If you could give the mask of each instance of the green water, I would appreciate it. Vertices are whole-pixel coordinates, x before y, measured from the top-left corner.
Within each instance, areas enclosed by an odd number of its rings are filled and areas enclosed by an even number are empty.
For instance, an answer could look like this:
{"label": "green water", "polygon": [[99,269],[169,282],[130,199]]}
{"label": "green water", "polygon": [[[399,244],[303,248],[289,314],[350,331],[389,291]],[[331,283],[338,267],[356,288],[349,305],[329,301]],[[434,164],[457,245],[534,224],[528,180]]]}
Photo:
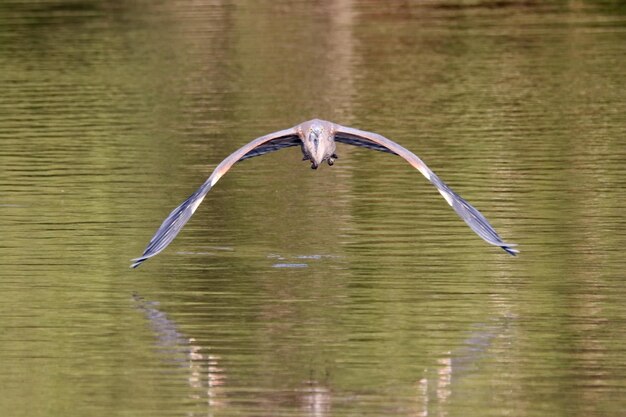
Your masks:
{"label": "green water", "polygon": [[[620,416],[626,407],[626,290],[624,284],[626,233],[626,10],[619,1],[462,1],[384,2],[339,0],[326,2],[182,1],[14,1],[0,5],[0,416]],[[506,240],[520,244],[516,259],[477,238],[419,173],[398,157],[341,145],[337,164],[312,171],[296,147],[237,164],[210,193],[185,229],[166,251],[135,270],[129,269],[165,216],[201,184],[223,157],[255,137],[315,117],[380,133],[420,155],[439,176],[484,213]]]}

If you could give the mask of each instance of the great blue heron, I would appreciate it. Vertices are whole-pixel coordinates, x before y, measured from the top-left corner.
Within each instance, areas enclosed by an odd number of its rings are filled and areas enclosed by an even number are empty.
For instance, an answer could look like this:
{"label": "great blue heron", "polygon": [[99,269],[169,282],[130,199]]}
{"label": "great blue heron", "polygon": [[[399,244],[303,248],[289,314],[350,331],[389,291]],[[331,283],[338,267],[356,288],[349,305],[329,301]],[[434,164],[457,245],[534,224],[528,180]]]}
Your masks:
{"label": "great blue heron", "polygon": [[339,125],[328,121],[314,119],[297,125],[291,128],[271,133],[253,140],[230,155],[217,166],[207,180],[188,198],[168,215],[150,241],[142,256],[132,260],[131,268],[135,268],[167,247],[191,217],[208,192],[227,171],[237,162],[289,147],[300,146],[303,154],[303,159],[311,162],[311,168],[316,169],[325,161],[332,166],[336,158],[336,142],[357,146],[398,155],[405,159],[434,185],[446,201],[469,226],[477,234],[488,243],[500,247],[512,256],[520,251],[513,248],[515,244],[505,243],[483,215],[475,208],[457,194],[448,186],[417,156],[398,144],[378,134]]}

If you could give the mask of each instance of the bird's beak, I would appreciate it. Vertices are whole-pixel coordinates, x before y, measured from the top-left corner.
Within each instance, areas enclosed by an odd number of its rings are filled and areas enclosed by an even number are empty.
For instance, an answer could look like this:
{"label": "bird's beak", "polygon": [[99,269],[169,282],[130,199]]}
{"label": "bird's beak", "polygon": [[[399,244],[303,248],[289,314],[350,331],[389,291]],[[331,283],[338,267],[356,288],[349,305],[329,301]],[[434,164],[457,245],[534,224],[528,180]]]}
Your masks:
{"label": "bird's beak", "polygon": [[311,165],[311,169],[317,169],[323,161],[324,150],[324,146],[321,140],[320,135],[316,132],[310,132],[308,139],[308,151],[310,155]]}

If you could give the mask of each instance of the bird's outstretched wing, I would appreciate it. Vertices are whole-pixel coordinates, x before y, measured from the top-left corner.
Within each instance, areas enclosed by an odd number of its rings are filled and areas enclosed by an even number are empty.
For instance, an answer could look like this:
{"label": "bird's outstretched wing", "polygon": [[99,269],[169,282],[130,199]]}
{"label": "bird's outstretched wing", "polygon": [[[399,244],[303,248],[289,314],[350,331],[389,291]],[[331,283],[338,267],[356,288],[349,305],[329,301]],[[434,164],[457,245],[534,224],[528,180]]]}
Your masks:
{"label": "bird's outstretched wing", "polygon": [[285,148],[300,145],[300,140],[294,127],[265,135],[254,140],[234,152],[220,163],[214,170],[208,179],[189,197],[180,205],[173,210],[163,222],[147,246],[142,256],[132,260],[131,268],[135,268],[151,257],[155,256],[168,246],[180,231],[193,214],[206,195],[217,182],[236,162]]}
{"label": "bird's outstretched wing", "polygon": [[500,247],[512,256],[520,252],[512,247],[517,245],[504,242],[488,221],[478,210],[457,194],[432,171],[427,166],[422,160],[410,151],[398,144],[378,134],[347,127],[335,125],[335,141],[338,142],[396,154],[402,157],[427,178],[437,189],[447,202],[468,225],[477,234],[488,243]]}

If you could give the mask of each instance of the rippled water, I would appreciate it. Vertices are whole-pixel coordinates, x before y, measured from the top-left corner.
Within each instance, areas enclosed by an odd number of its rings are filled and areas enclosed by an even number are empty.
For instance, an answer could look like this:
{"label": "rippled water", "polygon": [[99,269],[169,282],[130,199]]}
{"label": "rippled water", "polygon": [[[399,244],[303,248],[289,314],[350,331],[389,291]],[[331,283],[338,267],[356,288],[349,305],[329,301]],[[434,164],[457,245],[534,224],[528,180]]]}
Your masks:
{"label": "rippled water", "polygon": [[[7,1],[0,5],[0,363],[0,416],[312,415],[487,416],[618,416],[626,406],[626,316],[624,280],[626,157],[626,10],[619,2],[445,1],[414,2],[333,1],[325,2],[131,1]],[[296,147],[240,163],[219,182],[173,245],[137,270],[128,269],[168,212],[196,189],[227,154],[257,136],[293,125],[316,116],[383,134],[419,154],[449,185],[484,212],[505,239],[520,244],[521,256],[513,258],[478,239],[420,174],[396,156],[341,145],[336,165],[311,171]]]}

